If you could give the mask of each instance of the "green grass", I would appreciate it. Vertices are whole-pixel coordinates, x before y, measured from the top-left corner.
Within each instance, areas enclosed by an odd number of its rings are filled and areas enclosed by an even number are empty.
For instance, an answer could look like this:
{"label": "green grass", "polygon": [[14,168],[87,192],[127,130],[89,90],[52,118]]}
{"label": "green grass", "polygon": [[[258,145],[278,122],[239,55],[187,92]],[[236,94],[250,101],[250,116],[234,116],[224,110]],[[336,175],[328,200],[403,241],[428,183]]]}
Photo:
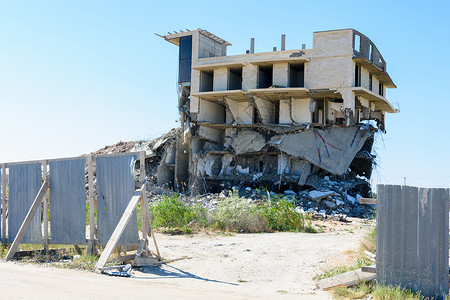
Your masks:
{"label": "green grass", "polygon": [[206,207],[200,205],[190,206],[184,203],[176,196],[164,196],[157,201],[152,203],[150,207],[152,218],[152,225],[156,228],[162,228],[163,233],[178,234],[182,233],[189,234],[201,229],[225,232],[243,232],[247,233],[264,232],[289,231],[294,232],[307,232],[314,233],[318,232],[311,224],[306,215],[298,211],[294,203],[282,197],[274,197],[271,201],[263,200],[255,204],[244,198],[239,197],[237,191],[233,190],[232,194],[228,197],[220,200],[214,208],[208,210]]}

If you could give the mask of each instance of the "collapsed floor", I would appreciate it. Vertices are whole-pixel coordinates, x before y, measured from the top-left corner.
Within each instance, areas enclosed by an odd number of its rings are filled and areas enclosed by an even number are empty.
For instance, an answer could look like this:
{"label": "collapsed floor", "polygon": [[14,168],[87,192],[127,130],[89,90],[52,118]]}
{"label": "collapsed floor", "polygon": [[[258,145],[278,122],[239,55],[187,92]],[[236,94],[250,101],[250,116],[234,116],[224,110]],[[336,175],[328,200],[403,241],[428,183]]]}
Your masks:
{"label": "collapsed floor", "polygon": [[[347,127],[332,127],[324,130],[306,127],[300,128],[287,128],[283,131],[268,128],[237,130],[228,131],[223,144],[211,142],[204,138],[205,133],[198,130],[193,137],[184,135],[179,127],[158,138],[147,141],[121,142],[101,149],[93,154],[105,154],[142,151],[146,151],[146,172],[147,192],[155,194],[166,194],[178,192],[186,196],[209,195],[208,197],[182,197],[189,202],[210,202],[218,201],[233,188],[237,189],[241,196],[255,201],[268,196],[259,192],[262,188],[273,195],[279,193],[283,194],[297,204],[303,210],[325,215],[346,215],[358,217],[369,217],[372,212],[372,206],[359,204],[359,197],[371,197],[371,189],[367,178],[370,178],[374,158],[371,152],[376,128],[366,125]],[[181,151],[183,159],[178,158]]]}

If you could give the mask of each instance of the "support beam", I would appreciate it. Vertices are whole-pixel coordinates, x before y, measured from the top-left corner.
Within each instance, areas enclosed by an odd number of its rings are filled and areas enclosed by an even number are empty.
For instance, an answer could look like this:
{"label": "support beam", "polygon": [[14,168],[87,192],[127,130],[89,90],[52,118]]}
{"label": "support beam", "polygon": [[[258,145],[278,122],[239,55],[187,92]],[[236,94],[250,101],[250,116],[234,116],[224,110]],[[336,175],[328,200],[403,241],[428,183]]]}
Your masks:
{"label": "support beam", "polygon": [[140,184],[142,187],[142,196],[140,202],[142,210],[142,231],[145,242],[147,245],[147,237],[149,236],[148,229],[148,218],[147,211],[144,207],[148,206],[146,188],[146,177],[145,156],[145,152],[141,152],[140,157]]}
{"label": "support beam", "polygon": [[158,258],[158,259],[162,260],[159,250],[156,240],[155,234],[154,234],[150,219],[150,212],[148,206],[148,205],[144,207],[147,211],[148,221],[149,227],[149,231],[153,240],[156,251],[156,255]]}
{"label": "support beam", "polygon": [[6,244],[6,214],[7,210],[6,203],[6,184],[7,186],[6,179],[6,165],[4,162],[2,165],[2,174],[1,179],[2,179],[1,200],[2,215],[1,220],[2,224],[1,225],[1,238],[3,242],[3,244]]}
{"label": "support beam", "polygon": [[18,248],[28,228],[36,212],[41,204],[44,197],[45,196],[49,186],[48,180],[46,180],[41,187],[24,220],[11,246],[6,256],[5,260],[11,260],[14,256],[14,255]]}
{"label": "support beam", "polygon": [[116,227],[106,245],[96,265],[94,271],[101,272],[103,268],[106,264],[111,254],[118,242],[126,226],[129,222],[132,215],[135,210],[138,203],[142,197],[143,193],[143,189],[146,186],[142,186],[142,190],[138,190],[135,192],[123,214]]}

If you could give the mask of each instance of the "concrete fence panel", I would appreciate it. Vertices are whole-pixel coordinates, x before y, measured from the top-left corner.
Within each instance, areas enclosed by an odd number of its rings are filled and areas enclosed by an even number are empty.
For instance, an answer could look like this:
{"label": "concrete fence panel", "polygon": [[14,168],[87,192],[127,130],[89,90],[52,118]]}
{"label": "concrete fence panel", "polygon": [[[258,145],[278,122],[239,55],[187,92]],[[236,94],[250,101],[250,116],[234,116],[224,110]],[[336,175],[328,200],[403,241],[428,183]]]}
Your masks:
{"label": "concrete fence panel", "polygon": [[377,250],[376,257],[377,285],[399,286],[416,291],[421,291],[422,296],[442,298],[449,292],[449,189],[429,189],[406,186],[378,185],[377,214]]}
{"label": "concrete fence panel", "polygon": [[[109,239],[118,223],[135,191],[135,184],[133,176],[134,168],[136,157],[131,155],[126,156],[102,157],[96,158],[97,192],[98,195],[97,206],[98,238],[100,243],[106,243]],[[136,212],[133,215],[125,229],[119,243],[136,243],[138,240],[138,232]]]}
{"label": "concrete fence panel", "polygon": [[[31,164],[14,165],[9,167],[9,191],[8,214],[8,241],[12,243],[33,202],[40,189],[42,176],[40,163],[33,163]],[[42,243],[41,217],[41,208],[39,208],[28,229],[23,239],[23,242]]]}
{"label": "concrete fence panel", "polygon": [[86,199],[85,176],[85,158],[71,160],[57,161],[50,162],[49,176],[50,184],[50,213],[51,239],[52,243],[86,243]]}

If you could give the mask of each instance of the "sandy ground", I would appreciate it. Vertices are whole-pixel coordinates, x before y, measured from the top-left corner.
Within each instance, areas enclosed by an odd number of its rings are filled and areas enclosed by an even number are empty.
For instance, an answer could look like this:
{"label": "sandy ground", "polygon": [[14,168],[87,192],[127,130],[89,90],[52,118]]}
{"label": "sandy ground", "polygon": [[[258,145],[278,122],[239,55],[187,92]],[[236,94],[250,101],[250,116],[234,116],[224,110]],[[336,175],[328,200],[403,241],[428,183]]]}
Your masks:
{"label": "sandy ground", "polygon": [[86,271],[60,269],[39,265],[8,262],[0,261],[0,299],[138,299],[217,299],[332,299],[332,294],[318,290],[312,278],[326,268],[340,263],[348,258],[347,253],[358,248],[360,239],[370,228],[356,220],[351,224],[338,224],[333,227],[331,232],[316,234],[296,233],[240,234],[230,236],[199,234],[191,236],[171,236],[158,234],[157,238],[162,256],[167,259],[185,258],[160,267],[148,267],[141,271],[133,270],[131,278],[111,277]]}

